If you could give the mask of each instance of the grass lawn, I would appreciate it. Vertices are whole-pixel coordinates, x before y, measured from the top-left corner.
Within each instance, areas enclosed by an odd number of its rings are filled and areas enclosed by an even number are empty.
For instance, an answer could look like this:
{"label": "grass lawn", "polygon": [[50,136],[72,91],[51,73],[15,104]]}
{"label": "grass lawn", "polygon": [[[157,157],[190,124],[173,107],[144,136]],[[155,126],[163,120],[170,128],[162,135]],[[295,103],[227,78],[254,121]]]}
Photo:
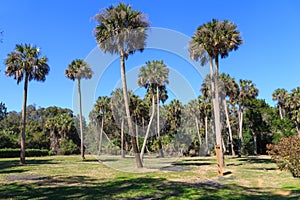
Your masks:
{"label": "grass lawn", "polygon": [[[118,158],[108,160],[107,158],[100,162],[92,156],[87,156],[86,161],[81,161],[79,156],[59,156],[27,158],[27,165],[21,166],[18,158],[4,159],[0,159],[0,199],[221,199],[300,199],[300,179],[293,178],[289,172],[280,172],[268,156],[256,157],[234,158],[226,158],[226,166],[224,170],[228,174],[221,178],[217,178],[215,158],[203,157],[183,158],[175,162],[171,165],[154,170],[136,170],[137,173],[125,172],[108,167],[108,161],[113,162],[118,162]],[[132,159],[127,159],[127,162],[132,162]]]}

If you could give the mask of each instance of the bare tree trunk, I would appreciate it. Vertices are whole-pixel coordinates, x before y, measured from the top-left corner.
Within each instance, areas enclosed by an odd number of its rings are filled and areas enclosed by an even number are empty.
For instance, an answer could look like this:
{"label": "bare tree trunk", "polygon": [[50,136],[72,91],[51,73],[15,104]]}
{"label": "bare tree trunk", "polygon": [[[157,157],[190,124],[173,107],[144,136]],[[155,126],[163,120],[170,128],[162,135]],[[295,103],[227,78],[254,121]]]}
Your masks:
{"label": "bare tree trunk", "polygon": [[239,145],[238,150],[238,157],[241,157],[242,146],[243,140],[242,130],[243,122],[243,111],[242,108],[239,112],[238,110],[239,125],[239,142],[238,147]]}
{"label": "bare tree trunk", "polygon": [[257,137],[256,133],[252,132],[253,136],[254,150],[254,155],[257,155]]}
{"label": "bare tree trunk", "polygon": [[129,132],[131,136],[133,150],[134,150],[135,157],[137,168],[142,168],[143,166],[142,162],[140,158],[139,150],[137,144],[136,138],[134,133],[132,121],[130,114],[129,103],[129,99],[128,95],[126,78],[124,54],[122,52],[120,55],[120,61],[121,73],[123,89],[124,102],[125,106],[126,114],[128,122]]}
{"label": "bare tree trunk", "polygon": [[135,127],[136,137],[137,145],[139,148],[139,134],[138,131],[139,133],[138,126],[137,119],[136,117]]}
{"label": "bare tree trunk", "polygon": [[209,154],[209,149],[208,144],[209,146],[208,141],[208,118],[209,117],[205,116],[205,143],[206,147],[205,152],[208,156]]}
{"label": "bare tree trunk", "polygon": [[84,152],[84,145],[83,130],[82,115],[82,109],[81,94],[80,79],[79,77],[78,80],[78,93],[79,109],[80,114],[79,112],[80,127],[80,131],[81,143],[81,159],[83,160],[85,159]]}
{"label": "bare tree trunk", "polygon": [[121,126],[121,158],[125,158],[124,147],[124,118],[122,115]]}
{"label": "bare tree trunk", "polygon": [[25,164],[25,147],[26,133],[25,135],[26,127],[26,110],[27,100],[28,82],[28,76],[27,74],[25,75],[24,90],[23,102],[22,115],[22,127],[21,138],[20,145],[21,143],[20,160],[20,164]]}
{"label": "bare tree trunk", "polygon": [[159,89],[157,85],[157,94],[156,92],[157,96],[157,133],[158,137],[157,140],[158,138],[159,152],[159,157],[164,157],[164,155],[161,141],[160,132],[160,121],[159,104],[160,101],[159,96]]}
{"label": "bare tree trunk", "polygon": [[199,141],[199,147],[200,147],[202,142],[200,132],[199,125],[197,117],[195,117],[195,121],[197,130],[197,133]]}
{"label": "bare tree trunk", "polygon": [[[211,57],[210,60],[210,72],[211,80],[212,94],[214,94],[213,100],[214,120],[216,139],[216,144],[221,146],[222,145],[221,130],[220,111],[219,98],[218,79],[218,62],[217,57],[215,62],[216,66],[216,69],[214,74],[213,65],[213,61]],[[218,163],[223,163],[223,159],[223,155],[222,148],[220,148],[221,152],[220,151],[221,156],[218,158],[222,159],[222,160],[218,161]]]}
{"label": "bare tree trunk", "polygon": [[228,129],[230,142],[231,150],[232,157],[233,156],[235,156],[233,141],[232,132],[230,122],[228,111],[227,106],[226,100],[224,98],[223,102],[225,110],[226,117],[226,121]]}
{"label": "bare tree trunk", "polygon": [[98,155],[101,155],[102,143],[103,134],[104,122],[104,114],[101,121],[101,126],[99,140]]}
{"label": "bare tree trunk", "polygon": [[283,116],[282,107],[279,102],[279,111],[280,119],[283,119]]}
{"label": "bare tree trunk", "polygon": [[153,94],[152,97],[152,111],[149,123],[147,129],[144,139],[143,145],[141,151],[141,153],[140,156],[142,160],[144,156],[144,152],[145,150],[146,144],[149,134],[151,125],[154,118],[155,112],[155,99]]}

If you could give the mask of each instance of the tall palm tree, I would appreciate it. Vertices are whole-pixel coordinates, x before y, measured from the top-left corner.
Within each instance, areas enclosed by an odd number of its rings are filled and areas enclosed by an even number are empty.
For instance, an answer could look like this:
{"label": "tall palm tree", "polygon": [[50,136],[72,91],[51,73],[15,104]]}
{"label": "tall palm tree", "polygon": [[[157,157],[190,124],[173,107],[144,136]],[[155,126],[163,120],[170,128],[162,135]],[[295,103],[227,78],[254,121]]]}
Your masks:
{"label": "tall palm tree", "polygon": [[15,50],[16,51],[9,53],[5,61],[6,66],[6,70],[5,72],[7,76],[12,76],[16,80],[18,85],[24,78],[24,92],[22,114],[22,125],[21,140],[21,144],[20,163],[25,165],[25,141],[26,119],[26,108],[27,100],[28,84],[31,80],[42,81],[42,82],[46,80],[46,75],[49,73],[50,69],[47,62],[48,61],[47,57],[43,56],[41,57],[40,49],[34,46],[27,44],[23,45],[16,45]]}
{"label": "tall palm tree", "polygon": [[284,107],[286,98],[288,97],[288,93],[286,89],[279,88],[277,89],[273,92],[272,97],[273,101],[278,101],[279,114],[281,119],[283,119],[285,116],[285,111]]}
{"label": "tall palm tree", "polygon": [[[159,108],[160,96],[159,91],[160,93],[160,89],[165,89],[165,85],[169,83],[168,78],[169,70],[163,61],[154,60],[152,61],[148,61],[145,66],[141,67],[140,72],[138,76],[138,84],[140,87],[144,87],[152,92],[152,109],[153,111],[154,109],[155,104],[153,103],[155,98],[155,93],[156,95],[156,101],[157,121],[157,137],[159,144],[160,147],[159,152],[160,156],[163,157],[163,150],[161,149],[160,134]],[[150,126],[154,116],[154,112],[152,112],[152,114],[148,127]],[[147,132],[144,140],[144,144],[146,142],[149,132]],[[162,96],[165,97],[165,95]]]}
{"label": "tall palm tree", "polygon": [[140,157],[136,139],[134,136],[133,126],[130,114],[129,103],[125,70],[125,59],[127,59],[129,55],[134,53],[138,50],[142,52],[145,46],[145,41],[147,37],[146,31],[149,27],[149,23],[142,12],[132,9],[130,5],[120,3],[116,6],[111,6],[105,9],[100,13],[95,16],[95,18],[98,23],[95,29],[95,36],[100,49],[111,54],[120,54],[120,60],[121,76],[122,80],[124,101],[129,130],[131,134],[132,143],[135,155],[136,163],[138,168],[143,167]]}
{"label": "tall palm tree", "polygon": [[237,97],[237,103],[239,108],[238,110],[239,128],[239,135],[238,133],[239,139],[238,152],[238,156],[241,157],[241,153],[243,140],[242,129],[243,131],[243,117],[245,110],[245,105],[247,100],[251,100],[257,97],[259,92],[254,83],[250,80],[239,80],[239,87],[240,87],[238,96]]}
{"label": "tall palm tree", "polygon": [[191,58],[196,61],[201,60],[201,65],[205,65],[209,61],[210,67],[211,87],[214,95],[213,100],[215,123],[215,129],[217,145],[221,145],[222,141],[221,130],[220,114],[219,101],[218,80],[219,62],[219,57],[226,58],[232,50],[237,50],[239,46],[243,41],[241,40],[240,33],[237,29],[236,25],[228,20],[220,21],[213,19],[212,21],[202,25],[198,27],[195,33],[190,42],[190,47],[189,49]]}
{"label": "tall palm tree", "polygon": [[97,117],[97,118],[101,118],[101,125],[100,129],[98,153],[100,156],[101,152],[102,142],[103,134],[104,122],[105,116],[108,111],[110,108],[110,98],[106,96],[99,96],[94,106],[94,110],[98,116]]}
{"label": "tall palm tree", "polygon": [[78,86],[78,91],[79,111],[80,128],[81,144],[81,157],[83,161],[85,159],[84,152],[84,136],[83,131],[82,112],[81,92],[81,79],[90,79],[92,76],[92,71],[90,67],[84,60],[80,59],[76,59],[71,62],[65,72],[66,77],[74,81],[75,80],[77,80]]}

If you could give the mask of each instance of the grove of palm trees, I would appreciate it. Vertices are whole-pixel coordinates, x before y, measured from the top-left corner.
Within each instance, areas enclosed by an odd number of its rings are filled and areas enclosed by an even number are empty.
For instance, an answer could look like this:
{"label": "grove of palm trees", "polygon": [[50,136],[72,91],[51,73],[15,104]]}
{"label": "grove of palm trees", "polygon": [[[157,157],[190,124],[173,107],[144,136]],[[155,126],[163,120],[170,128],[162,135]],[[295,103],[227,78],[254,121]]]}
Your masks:
{"label": "grove of palm trees", "polygon": [[[136,8],[134,4],[118,3],[102,8],[92,16],[93,26],[90,34],[93,38],[99,60],[72,58],[62,66],[53,66],[51,58],[47,56],[47,44],[44,48],[29,43],[19,42],[4,57],[3,81],[15,81],[17,86],[23,84],[22,91],[23,99],[13,98],[21,106],[23,110],[11,110],[11,103],[0,100],[0,196],[4,199],[74,198],[79,199],[220,199],[300,199],[300,86],[296,85],[291,89],[278,87],[272,91],[271,103],[261,97],[261,88],[249,77],[238,78],[226,71],[228,63],[247,43],[247,37],[243,37],[244,30],[231,19],[215,18],[211,16],[209,21],[199,21],[185,45],[179,47],[187,57],[181,57],[187,66],[175,66],[162,48],[153,54],[153,45],[151,16]],[[193,97],[189,96],[188,101],[180,97],[176,91],[185,91],[189,88],[174,89],[174,83],[179,82],[179,78],[174,78],[174,72],[178,73],[195,89]],[[59,83],[60,77],[74,81],[74,89],[65,90],[61,95],[51,95],[51,90],[46,89],[48,79],[57,81],[55,91],[64,88],[64,84]],[[45,88],[39,95],[49,103],[44,107],[31,102],[37,87]],[[116,75],[120,84],[111,85],[101,79],[109,71],[112,81]],[[73,109],[54,102],[73,98]],[[92,106],[88,103],[87,90],[94,93]],[[100,62],[106,58],[114,58],[107,68]],[[180,70],[188,71],[189,66],[194,66],[193,71],[186,78]],[[171,47],[181,44],[170,36],[172,41]],[[196,86],[192,84],[193,80],[200,76]],[[98,83],[96,88],[91,87],[93,81]],[[84,46],[85,41],[73,41]],[[32,80],[45,83],[34,85]],[[57,68],[62,68],[62,72],[58,75]],[[105,92],[99,92],[99,88],[105,88]],[[244,70],[235,66],[235,71]],[[3,33],[0,37],[5,37],[5,29]],[[169,37],[166,33],[160,37]],[[148,56],[144,61],[143,55]],[[57,72],[52,76],[51,71]],[[208,69],[205,73],[201,69]],[[136,74],[132,76],[134,69]]]}

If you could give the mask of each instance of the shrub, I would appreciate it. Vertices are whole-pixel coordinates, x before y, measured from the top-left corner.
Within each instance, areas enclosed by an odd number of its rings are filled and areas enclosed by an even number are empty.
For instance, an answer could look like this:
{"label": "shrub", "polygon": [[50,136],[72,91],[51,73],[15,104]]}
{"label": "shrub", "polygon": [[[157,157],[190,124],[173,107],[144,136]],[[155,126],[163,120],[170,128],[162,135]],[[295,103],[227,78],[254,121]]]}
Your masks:
{"label": "shrub", "polygon": [[78,152],[78,146],[72,141],[74,140],[69,140],[69,141],[65,139],[62,139],[61,144],[59,151],[58,155],[59,154],[68,155],[73,154],[77,154]]}
{"label": "shrub", "polygon": [[[20,149],[16,149],[6,148],[4,149],[0,149],[0,157],[3,158],[10,158],[19,157],[20,155]],[[25,152],[25,156],[30,157],[46,156],[51,155],[49,151],[50,150],[42,149],[26,149]]]}
{"label": "shrub", "polygon": [[280,170],[289,170],[295,178],[296,177],[300,177],[300,137],[294,136],[295,137],[290,137],[282,138],[278,144],[276,145],[270,145],[272,144],[267,145],[268,153],[271,157],[273,161],[275,161]]}

